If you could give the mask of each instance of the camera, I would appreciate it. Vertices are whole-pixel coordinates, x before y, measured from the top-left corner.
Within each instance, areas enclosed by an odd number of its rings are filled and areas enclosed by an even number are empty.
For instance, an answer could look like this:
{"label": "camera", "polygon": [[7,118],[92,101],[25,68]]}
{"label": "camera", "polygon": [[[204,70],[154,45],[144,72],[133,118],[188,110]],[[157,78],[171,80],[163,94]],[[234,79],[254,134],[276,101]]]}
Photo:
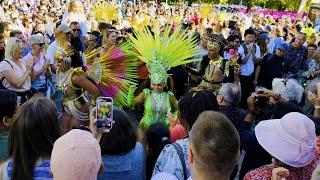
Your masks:
{"label": "camera", "polygon": [[[268,97],[260,96],[256,96],[254,97],[255,103],[255,107],[262,109],[264,109],[268,106],[269,102],[269,98]],[[258,90],[256,93],[259,95],[260,94],[264,94],[263,90]]]}

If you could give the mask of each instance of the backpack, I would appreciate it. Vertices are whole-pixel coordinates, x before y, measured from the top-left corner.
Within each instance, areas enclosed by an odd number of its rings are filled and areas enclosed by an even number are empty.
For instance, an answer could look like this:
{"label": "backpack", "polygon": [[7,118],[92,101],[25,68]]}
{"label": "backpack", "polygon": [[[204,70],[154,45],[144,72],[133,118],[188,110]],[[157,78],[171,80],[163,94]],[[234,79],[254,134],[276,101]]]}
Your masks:
{"label": "backpack", "polygon": [[[4,77],[3,76],[0,80],[0,89],[6,89],[3,85],[3,80],[6,78]],[[7,60],[2,60],[5,61],[11,66],[12,70],[13,68],[13,67],[9,61]]]}
{"label": "backpack", "polygon": [[[247,47],[244,43],[240,45],[243,47],[245,56],[248,54],[248,49]],[[253,45],[255,49],[255,54],[256,52],[256,48],[257,50],[256,45],[254,42]]]}

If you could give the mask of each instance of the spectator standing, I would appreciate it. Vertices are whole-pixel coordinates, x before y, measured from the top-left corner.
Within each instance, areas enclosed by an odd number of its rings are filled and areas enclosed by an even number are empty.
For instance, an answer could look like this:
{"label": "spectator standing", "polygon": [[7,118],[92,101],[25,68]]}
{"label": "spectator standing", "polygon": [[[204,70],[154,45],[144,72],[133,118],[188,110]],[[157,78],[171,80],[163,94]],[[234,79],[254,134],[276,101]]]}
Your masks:
{"label": "spectator standing", "polygon": [[241,105],[242,107],[246,107],[246,99],[250,96],[251,92],[254,92],[255,87],[256,83],[254,77],[255,64],[261,56],[260,50],[259,46],[254,43],[255,35],[255,31],[252,29],[247,29],[244,34],[244,43],[240,45],[238,51],[240,55],[241,59],[241,69],[240,78],[242,97],[241,101]]}
{"label": "spectator standing", "polygon": [[282,36],[281,30],[277,27],[274,27],[272,33],[272,37],[268,46],[269,50],[270,51],[268,52],[273,54],[276,50],[279,45],[285,42],[283,37]]}
{"label": "spectator standing", "polygon": [[22,41],[17,38],[13,37],[8,40],[5,52],[5,60],[0,63],[0,72],[3,78],[2,85],[7,89],[16,92],[18,96],[19,100],[22,103],[29,99],[32,95],[31,90],[30,92],[31,86],[31,75],[32,71],[33,63],[32,61],[25,62],[21,60],[22,57],[23,45]]}
{"label": "spectator standing", "polygon": [[220,113],[212,111],[206,111],[201,113],[197,119],[191,130],[189,140],[190,138],[190,143],[188,151],[188,161],[190,165],[191,173],[192,174],[190,179],[229,179],[232,172],[235,166],[238,162],[240,155],[240,139],[237,131],[227,117]]}
{"label": "spectator standing", "polygon": [[17,108],[17,95],[13,92],[6,90],[0,90],[0,110],[1,108],[0,115],[0,162],[8,158],[9,157],[8,148],[8,139],[9,129],[11,126],[13,122],[13,117]]}
{"label": "spectator standing", "polygon": [[48,90],[47,81],[50,80],[50,74],[49,65],[50,63],[43,53],[43,49],[45,44],[43,35],[38,34],[36,35],[31,35],[30,38],[30,43],[32,47],[32,51],[22,58],[22,61],[29,62],[27,61],[31,61],[33,62],[32,79],[32,88],[33,93],[40,93],[45,96],[46,96],[47,90]]}
{"label": "spectator standing", "polygon": [[[184,138],[186,139],[179,140],[172,144],[165,146],[160,155],[157,161],[153,172],[153,176],[163,172],[171,174],[175,176],[180,180],[190,178],[191,174],[188,158],[189,138]],[[216,100],[216,97],[212,91],[198,87],[198,88],[193,89],[180,98],[179,105],[179,111],[178,116],[181,123],[186,129],[188,132],[191,129],[199,114],[207,110],[218,110],[218,104]]]}
{"label": "spectator standing", "polygon": [[[316,91],[316,86],[320,81],[320,76],[319,78],[320,72],[320,51],[319,51],[317,52],[316,52],[312,59],[308,60],[308,71],[305,72],[301,75],[306,79],[305,86],[305,93],[308,93],[308,91],[312,91],[314,94]],[[314,110],[314,109],[308,98],[306,98],[305,101],[303,108],[304,112],[308,115],[312,115]],[[308,47],[308,49],[311,48],[315,48],[313,47]],[[309,51],[308,52],[309,54]]]}
{"label": "spectator standing", "polygon": [[289,170],[289,174],[288,179],[310,179],[313,171],[320,161],[320,152],[316,147],[317,143],[316,139],[315,128],[313,121],[301,113],[293,112],[294,113],[289,113],[280,119],[268,120],[260,122],[255,129],[255,134],[260,145],[269,153],[273,156],[274,164],[263,166],[246,174],[243,180],[260,179],[271,179],[272,171],[275,167],[283,167]]}
{"label": "spectator standing", "polygon": [[146,163],[147,175],[147,179],[151,179],[152,173],[153,170],[156,162],[160,154],[164,147],[165,146],[170,143],[169,138],[170,138],[170,134],[169,130],[165,125],[158,123],[151,125],[145,134],[146,134],[146,147],[148,155],[147,156]]}
{"label": "spectator standing", "polygon": [[308,70],[307,61],[307,49],[303,44],[305,43],[306,39],[306,35],[303,34],[299,32],[298,33],[295,38],[294,42],[292,42],[289,46],[287,54],[286,52],[284,67],[285,73],[285,77],[288,78],[300,79],[299,82],[301,82],[301,78],[300,76],[303,72]]}
{"label": "spectator standing", "polygon": [[101,176],[98,177],[98,180],[109,179],[117,180],[128,179],[144,180],[146,176],[145,157],[143,146],[137,140],[136,130],[134,128],[127,114],[123,110],[119,109],[114,109],[113,114],[113,118],[114,122],[112,129],[107,133],[103,133],[100,143],[103,163],[106,168]]}
{"label": "spectator standing", "polygon": [[74,21],[75,22],[71,22],[70,26],[71,32],[71,38],[70,42],[72,46],[73,46],[75,50],[79,52],[83,52],[82,37],[82,33],[80,28],[80,24],[79,23]]}
{"label": "spectator standing", "polygon": [[23,50],[23,57],[28,54],[31,50],[31,48],[27,41],[27,40],[22,31],[18,30],[14,30],[10,32],[10,37],[15,37],[19,39],[23,42],[24,45]]}
{"label": "spectator standing", "polygon": [[[201,53],[196,57],[194,58],[197,59],[202,59],[204,55],[207,55],[208,53],[207,46],[209,37],[208,33],[203,33],[201,38],[200,43],[198,47]],[[195,68],[199,70],[200,68],[200,62],[196,62],[193,64],[193,68]]]}
{"label": "spectator standing", "polygon": [[70,131],[58,139],[54,143],[53,148],[51,156],[51,169],[54,179],[58,179],[79,180],[96,180],[99,172],[103,169],[101,158],[101,152],[98,141],[95,139],[93,134],[91,134],[90,129],[84,127],[80,127]]}
{"label": "spectator standing", "polygon": [[69,5],[68,6],[68,11],[63,14],[62,18],[62,22],[68,24],[69,24],[72,22],[78,22],[80,26],[81,31],[83,36],[86,36],[87,34],[88,29],[87,24],[87,18],[85,14],[84,13],[84,8],[81,2],[79,1],[70,1]]}
{"label": "spectator standing", "polygon": [[60,135],[59,126],[57,120],[57,113],[54,104],[50,101],[44,98],[35,98],[23,104],[19,109],[14,118],[13,124],[9,133],[9,151],[10,159],[3,163],[0,170],[2,179],[24,179],[28,180],[37,179],[52,179],[50,167],[50,158],[53,144]]}
{"label": "spectator standing", "polygon": [[274,54],[269,54],[264,57],[257,67],[255,80],[257,81],[257,85],[260,86],[264,87],[268,89],[272,89],[272,82],[274,78],[281,78],[284,74],[283,70],[283,66],[285,59],[285,55],[289,47],[286,43],[283,43],[278,45],[277,49]]}

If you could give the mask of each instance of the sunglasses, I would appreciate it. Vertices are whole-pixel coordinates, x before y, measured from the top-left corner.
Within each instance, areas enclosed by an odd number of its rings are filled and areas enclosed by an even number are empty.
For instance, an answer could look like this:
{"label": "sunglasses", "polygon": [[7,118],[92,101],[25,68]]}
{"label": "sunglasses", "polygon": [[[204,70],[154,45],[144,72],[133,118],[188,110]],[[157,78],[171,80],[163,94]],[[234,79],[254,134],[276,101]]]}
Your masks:
{"label": "sunglasses", "polygon": [[44,43],[38,43],[40,44],[36,44],[39,45],[41,47],[42,47],[46,44]]}
{"label": "sunglasses", "polygon": [[82,31],[79,29],[74,29],[71,31],[76,32]]}

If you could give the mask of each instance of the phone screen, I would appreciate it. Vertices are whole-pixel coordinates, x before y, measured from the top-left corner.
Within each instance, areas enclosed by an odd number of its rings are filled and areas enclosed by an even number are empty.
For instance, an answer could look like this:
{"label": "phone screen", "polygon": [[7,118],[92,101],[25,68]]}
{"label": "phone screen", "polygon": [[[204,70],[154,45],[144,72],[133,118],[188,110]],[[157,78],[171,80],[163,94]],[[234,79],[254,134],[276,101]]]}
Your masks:
{"label": "phone screen", "polygon": [[111,128],[112,130],[113,120],[113,99],[109,97],[98,97],[96,102],[97,106],[96,119],[97,119],[96,123],[96,127],[99,132],[110,132]]}

